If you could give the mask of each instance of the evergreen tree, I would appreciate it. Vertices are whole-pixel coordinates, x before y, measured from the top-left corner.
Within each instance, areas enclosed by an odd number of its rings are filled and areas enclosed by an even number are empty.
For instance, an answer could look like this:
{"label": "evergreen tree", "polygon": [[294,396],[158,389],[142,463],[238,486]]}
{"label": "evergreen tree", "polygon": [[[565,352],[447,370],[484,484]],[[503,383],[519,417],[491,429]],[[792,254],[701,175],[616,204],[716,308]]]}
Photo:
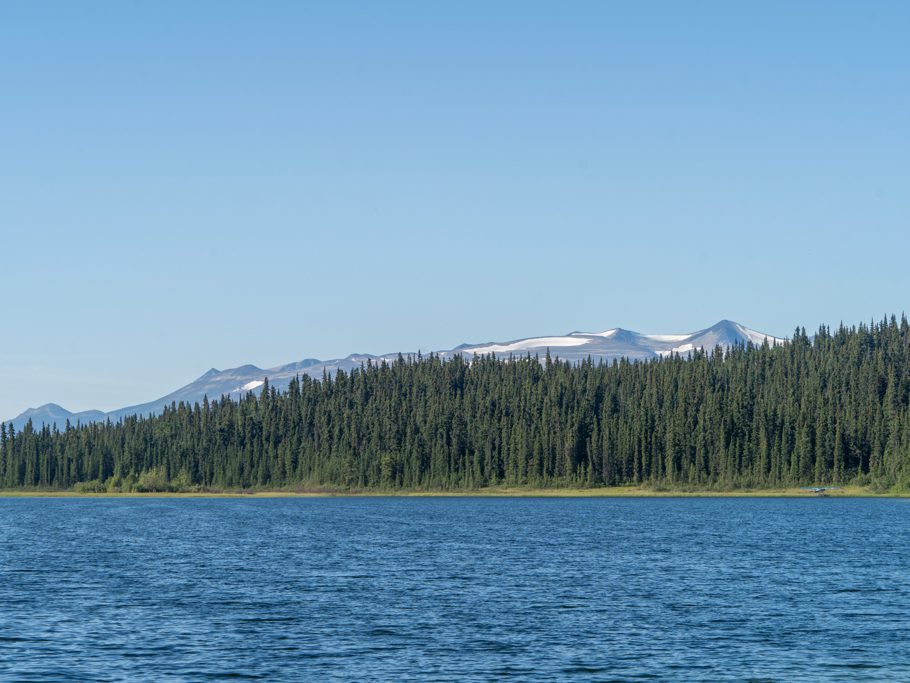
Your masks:
{"label": "evergreen tree", "polygon": [[550,355],[497,360],[491,355],[443,360],[433,354],[373,364],[316,379],[306,376],[292,380],[283,393],[265,380],[258,395],[169,405],[158,417],[130,416],[118,422],[66,425],[62,431],[28,424],[19,432],[0,424],[0,486],[58,488],[78,486],[159,489],[178,485],[221,488],[268,487],[410,488],[457,489],[502,484],[540,486],[597,486],[631,484],[711,487],[792,485],[860,481],[887,487],[910,482],[910,326],[904,316],[854,328],[822,329],[812,339],[799,327],[788,345],[738,347],[646,362],[581,363],[573,366]]}

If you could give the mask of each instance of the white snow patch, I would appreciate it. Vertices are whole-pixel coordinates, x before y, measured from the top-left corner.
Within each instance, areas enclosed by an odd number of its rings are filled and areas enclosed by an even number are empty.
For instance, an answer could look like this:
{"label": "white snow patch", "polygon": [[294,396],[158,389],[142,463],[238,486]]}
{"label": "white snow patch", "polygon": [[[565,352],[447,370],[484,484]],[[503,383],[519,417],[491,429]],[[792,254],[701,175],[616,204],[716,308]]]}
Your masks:
{"label": "white snow patch", "polygon": [[615,328],[602,332],[573,332],[568,336],[598,337],[609,338],[616,334],[619,329]]}
{"label": "white snow patch", "polygon": [[681,354],[679,355],[687,354],[695,350],[696,346],[692,343],[688,343],[669,349],[663,349],[654,351],[661,357],[667,357],[674,353]]}
{"label": "white snow patch", "polygon": [[583,345],[589,343],[589,340],[581,337],[576,337],[566,336],[564,337],[546,337],[523,340],[507,344],[492,344],[464,349],[465,353],[477,354],[496,353],[505,353],[549,347],[570,347]]}
{"label": "white snow patch", "polygon": [[741,325],[738,326],[741,332],[755,345],[762,345],[766,338],[770,346],[775,346],[780,344],[784,344],[786,340],[768,335],[752,330]]}
{"label": "white snow patch", "polygon": [[263,385],[265,381],[261,380],[256,380],[247,383],[235,389],[230,393],[246,392],[251,391]]}
{"label": "white snow patch", "polygon": [[648,339],[663,342],[675,342],[682,341],[692,336],[691,332],[690,334],[651,334],[643,335]]}

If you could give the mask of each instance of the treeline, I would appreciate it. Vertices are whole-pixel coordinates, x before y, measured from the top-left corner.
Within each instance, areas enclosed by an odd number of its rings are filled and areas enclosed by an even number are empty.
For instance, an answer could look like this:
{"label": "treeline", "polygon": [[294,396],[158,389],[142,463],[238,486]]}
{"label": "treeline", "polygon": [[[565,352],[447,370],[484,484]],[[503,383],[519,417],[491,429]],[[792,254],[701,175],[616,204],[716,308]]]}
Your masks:
{"label": "treeline", "polygon": [[910,329],[906,318],[833,331],[823,326],[812,340],[799,328],[789,343],[778,347],[750,346],[644,362],[570,364],[551,359],[522,358],[505,361],[488,357],[443,361],[434,355],[378,365],[315,380],[304,375],[281,393],[266,384],[260,396],[173,405],[159,416],[67,427],[0,431],[0,486],[95,490],[164,490],[171,488],[329,487],[359,489],[465,489],[496,485],[545,487],[624,485],[720,488],[856,483],[910,490]]}

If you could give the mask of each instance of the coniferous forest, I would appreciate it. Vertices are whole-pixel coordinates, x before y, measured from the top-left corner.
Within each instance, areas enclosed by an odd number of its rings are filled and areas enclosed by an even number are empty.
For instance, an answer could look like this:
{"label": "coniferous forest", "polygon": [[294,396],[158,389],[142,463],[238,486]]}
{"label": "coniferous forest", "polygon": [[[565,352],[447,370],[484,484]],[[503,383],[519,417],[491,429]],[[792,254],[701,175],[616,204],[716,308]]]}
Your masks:
{"label": "coniferous forest", "polygon": [[811,339],[802,328],[782,347],[751,346],[644,362],[584,363],[573,366],[552,358],[457,358],[444,362],[433,355],[378,365],[315,380],[304,375],[280,393],[266,384],[260,395],[173,405],[159,416],[126,418],[122,422],[35,429],[30,424],[18,433],[5,424],[0,432],[0,488],[40,488],[91,491],[147,491],[270,488],[398,489],[449,490],[491,486],[588,487],[634,484],[653,487],[730,488],[854,483],[898,491],[910,490],[910,325],[893,317],[880,323],[833,330],[823,327]]}

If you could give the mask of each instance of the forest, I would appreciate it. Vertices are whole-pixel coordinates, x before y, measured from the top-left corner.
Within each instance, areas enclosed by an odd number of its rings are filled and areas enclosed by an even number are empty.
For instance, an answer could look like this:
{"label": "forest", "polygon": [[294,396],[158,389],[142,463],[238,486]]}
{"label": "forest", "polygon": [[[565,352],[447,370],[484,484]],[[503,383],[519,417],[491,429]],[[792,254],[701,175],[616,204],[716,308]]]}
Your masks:
{"label": "forest", "polygon": [[306,376],[293,380],[284,392],[265,384],[260,394],[172,405],[160,415],[53,428],[28,425],[16,433],[9,424],[0,428],[0,488],[93,491],[187,491],[264,489],[383,490],[467,490],[493,486],[581,488],[624,485],[715,490],[851,483],[897,492],[910,490],[910,327],[905,316],[833,330],[823,326],[811,337],[798,327],[789,342],[777,347],[747,345],[638,362],[568,364],[552,357],[458,357],[444,362],[434,355],[405,358],[317,379]]}

